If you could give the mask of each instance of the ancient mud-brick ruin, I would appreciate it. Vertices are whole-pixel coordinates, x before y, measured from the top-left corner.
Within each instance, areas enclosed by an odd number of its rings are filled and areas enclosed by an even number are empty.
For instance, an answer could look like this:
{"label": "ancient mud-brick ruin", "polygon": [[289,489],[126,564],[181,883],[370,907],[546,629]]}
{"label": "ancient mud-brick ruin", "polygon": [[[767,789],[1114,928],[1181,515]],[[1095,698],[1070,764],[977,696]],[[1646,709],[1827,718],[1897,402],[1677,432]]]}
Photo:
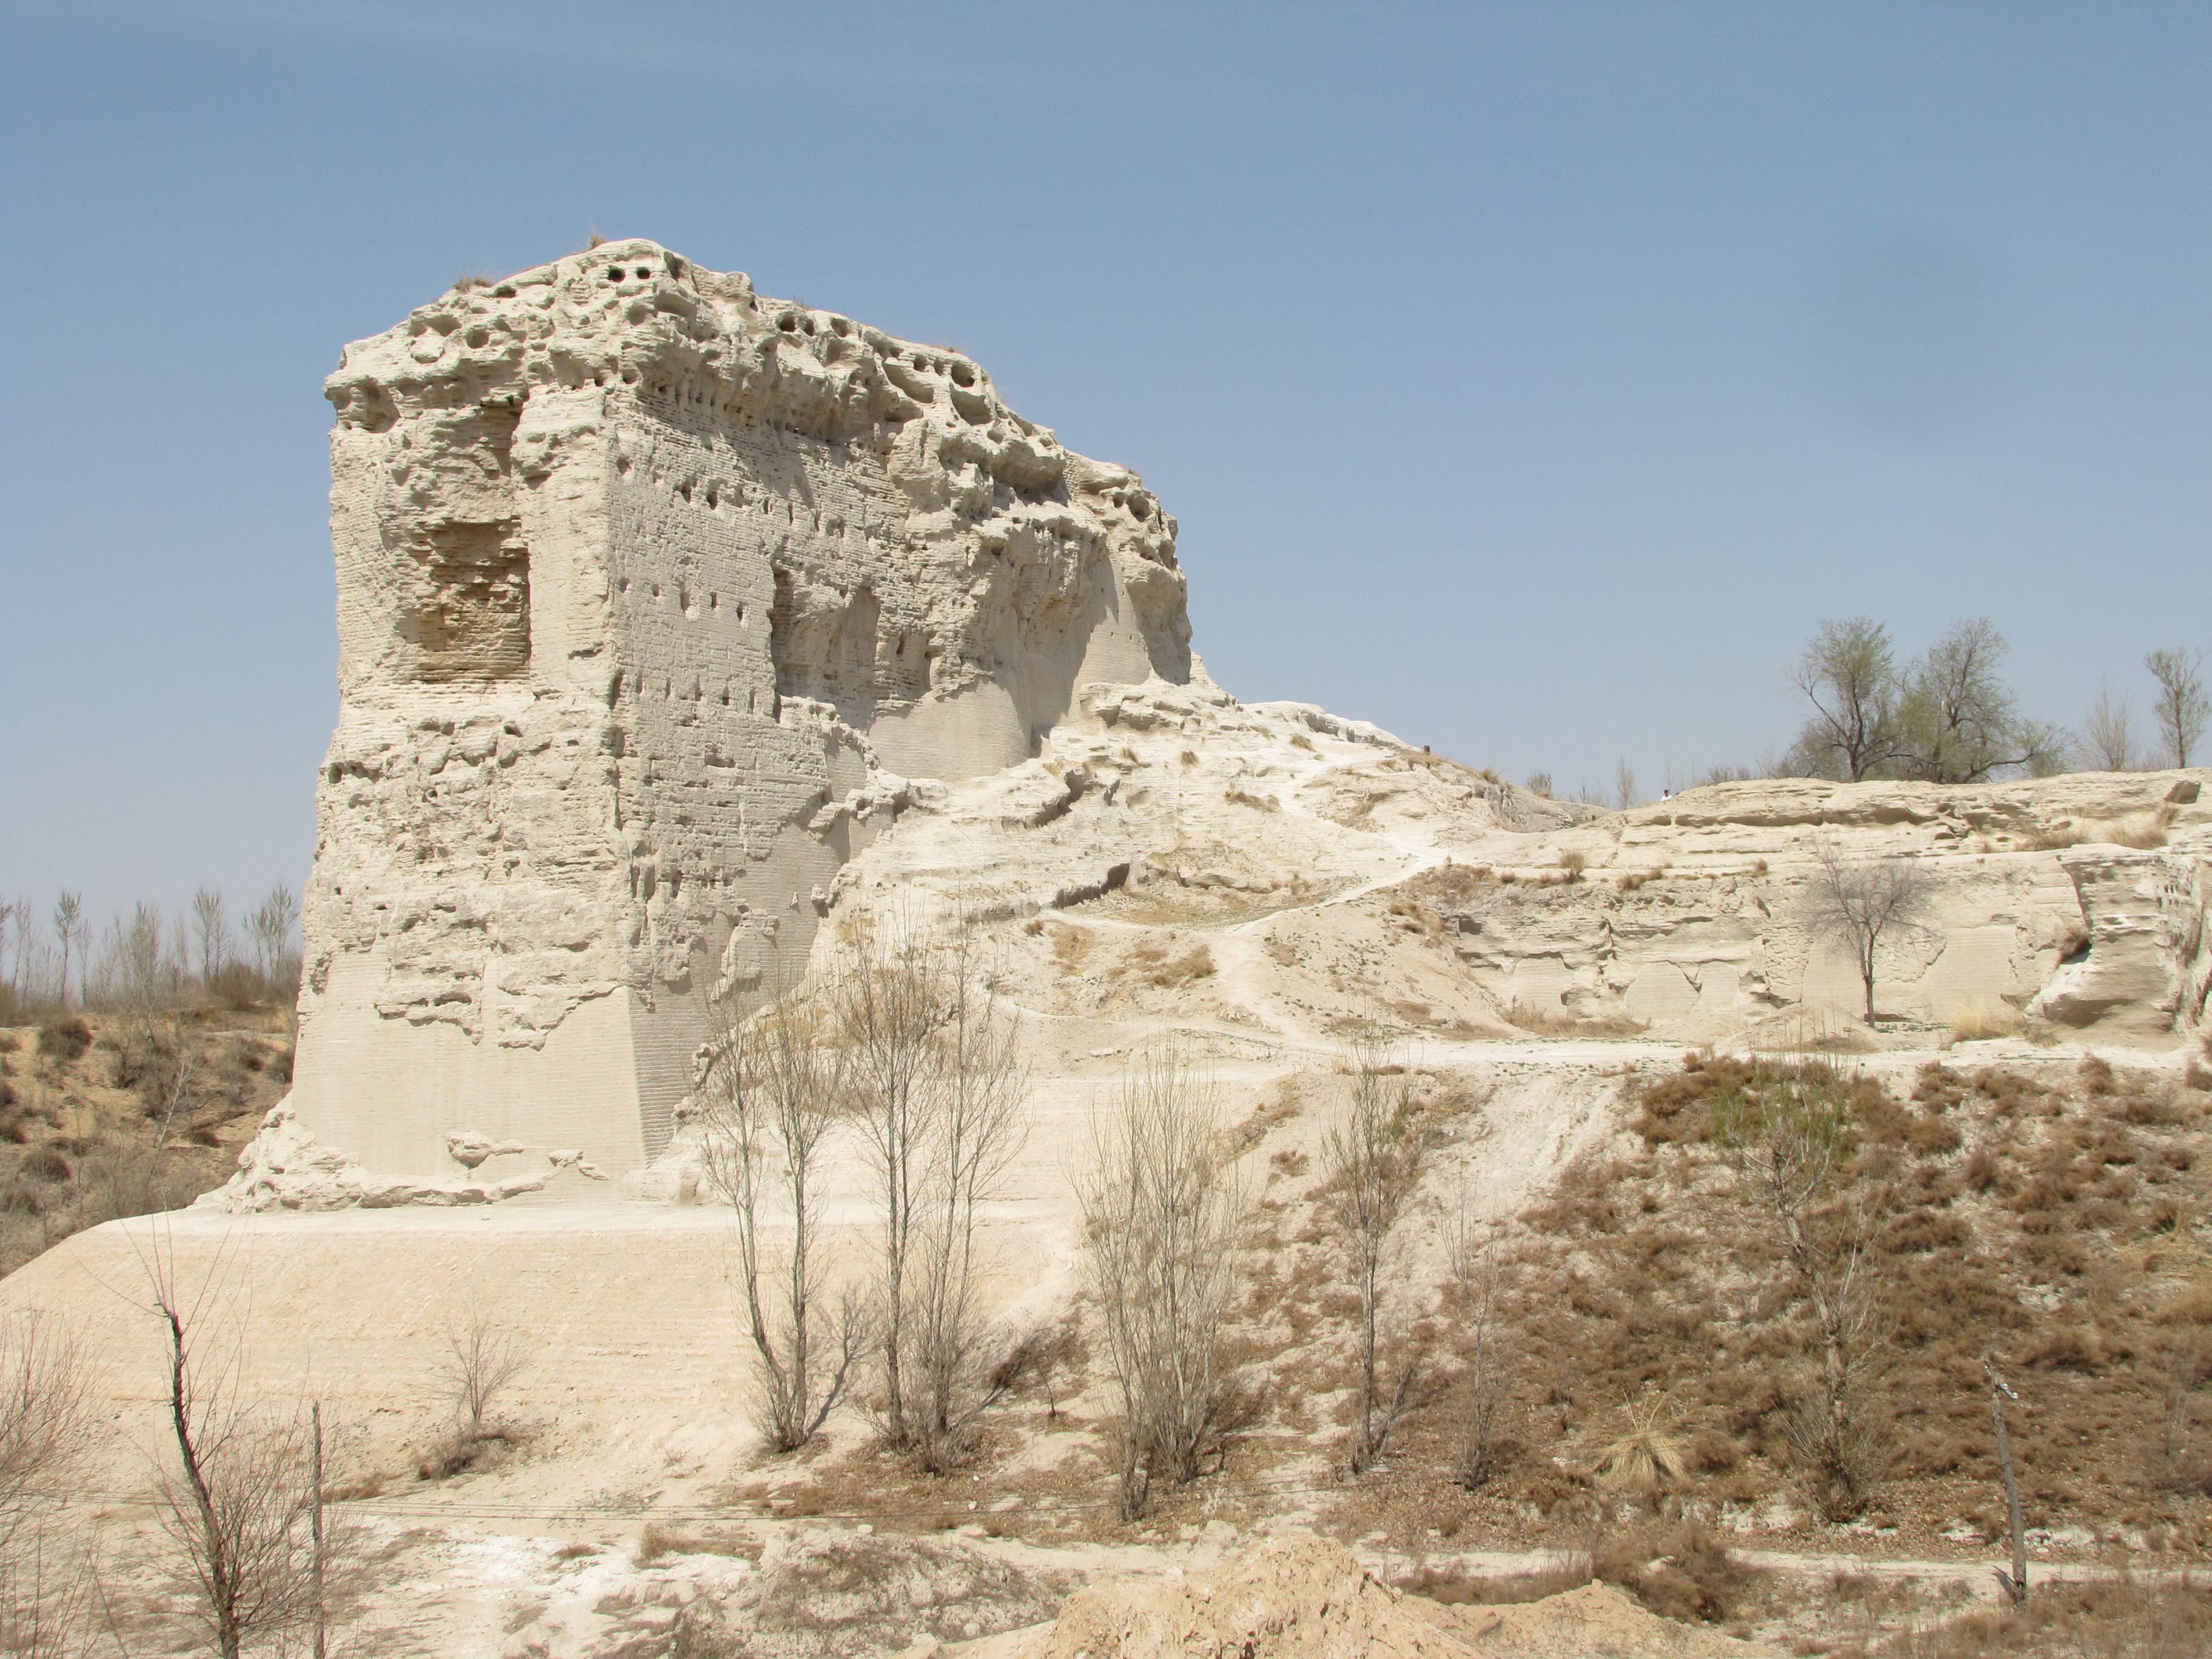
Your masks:
{"label": "ancient mud-brick ruin", "polygon": [[821,885],[902,805],[908,778],[967,778],[1028,757],[1084,682],[1188,681],[1192,659],[1173,522],[1130,471],[1075,456],[1000,401],[986,373],[957,350],[911,344],[832,313],[757,296],[745,276],[708,272],[648,241],[611,242],[495,284],[460,285],[382,336],[349,347],[330,382],[342,710],[321,778],[295,1106],[302,1130],[370,1169],[398,1176],[451,1176],[453,1145],[562,1150],[615,1175],[650,1160],[665,1142],[714,987],[760,985],[801,960],[817,925]]}

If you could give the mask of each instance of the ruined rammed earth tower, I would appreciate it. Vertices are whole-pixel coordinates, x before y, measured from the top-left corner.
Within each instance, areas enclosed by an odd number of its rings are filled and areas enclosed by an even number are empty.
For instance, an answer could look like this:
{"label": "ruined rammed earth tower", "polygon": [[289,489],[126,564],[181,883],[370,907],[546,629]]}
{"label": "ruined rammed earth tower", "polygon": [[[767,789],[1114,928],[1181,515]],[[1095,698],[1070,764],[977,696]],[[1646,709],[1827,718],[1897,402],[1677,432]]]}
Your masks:
{"label": "ruined rammed earth tower", "polygon": [[745,276],[704,271],[652,242],[617,241],[497,283],[459,286],[387,333],[349,347],[330,382],[342,709],[321,778],[295,1107],[304,1130],[376,1173],[434,1179],[455,1174],[449,1136],[577,1150],[612,1175],[641,1165],[664,1145],[701,1036],[703,995],[796,965],[812,939],[820,887],[908,799],[904,779],[967,777],[1027,758],[1085,682],[1189,678],[1188,628],[1172,522],[1130,471],[1076,457],[999,400],[987,375],[960,352],[903,342],[836,314],[756,296]]}

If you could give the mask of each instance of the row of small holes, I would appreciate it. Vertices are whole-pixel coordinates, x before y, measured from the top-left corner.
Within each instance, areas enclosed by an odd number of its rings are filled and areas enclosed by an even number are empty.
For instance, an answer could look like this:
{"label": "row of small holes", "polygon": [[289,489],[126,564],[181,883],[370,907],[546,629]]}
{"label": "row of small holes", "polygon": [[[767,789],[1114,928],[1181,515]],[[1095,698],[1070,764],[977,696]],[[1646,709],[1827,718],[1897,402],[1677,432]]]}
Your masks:
{"label": "row of small holes", "polygon": [[[617,578],[617,592],[626,593],[630,586],[628,577]],[[719,593],[710,592],[708,595],[708,609],[719,610]],[[735,606],[737,621],[743,623],[745,619],[745,606],[740,602]],[[651,584],[651,597],[657,601],[661,598],[661,589],[659,584]]]}

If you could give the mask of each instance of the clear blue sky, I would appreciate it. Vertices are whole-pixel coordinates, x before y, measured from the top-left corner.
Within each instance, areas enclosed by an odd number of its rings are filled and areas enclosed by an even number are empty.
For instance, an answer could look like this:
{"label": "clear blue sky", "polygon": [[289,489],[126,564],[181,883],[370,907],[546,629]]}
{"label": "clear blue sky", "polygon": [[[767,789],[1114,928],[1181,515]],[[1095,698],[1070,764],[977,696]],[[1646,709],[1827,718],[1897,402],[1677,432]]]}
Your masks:
{"label": "clear blue sky", "polygon": [[97,909],[215,880],[240,897],[307,870],[314,769],[336,710],[323,378],[343,342],[386,328],[465,270],[501,273],[575,249],[589,231],[647,235],[762,286],[975,353],[1017,406],[1082,451],[1136,466],[1179,516],[1200,649],[1239,695],[1312,699],[1474,763],[1601,783],[1624,754],[1653,789],[1667,768],[1755,757],[1796,723],[1784,665],[1819,617],[1869,610],[1916,647],[1954,615],[1991,614],[2032,712],[2071,724],[2109,672],[2138,691],[2142,650],[2212,635],[2212,6],[1911,3],[962,6],[335,0],[0,0],[0,187],[13,246],[7,398],[0,404],[0,892],[82,885]]}

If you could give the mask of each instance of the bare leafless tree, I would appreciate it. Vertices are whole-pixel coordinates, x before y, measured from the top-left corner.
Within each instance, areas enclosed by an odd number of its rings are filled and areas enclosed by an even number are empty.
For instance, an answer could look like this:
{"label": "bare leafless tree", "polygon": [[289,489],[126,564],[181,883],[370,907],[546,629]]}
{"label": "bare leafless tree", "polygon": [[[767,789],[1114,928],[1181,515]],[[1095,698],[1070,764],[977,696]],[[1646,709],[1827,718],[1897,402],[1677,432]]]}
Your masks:
{"label": "bare leafless tree", "polygon": [[851,945],[839,967],[832,1000],[839,1040],[848,1052],[850,1099],[875,1178],[881,1249],[872,1311],[882,1431],[887,1443],[903,1450],[915,1437],[904,1367],[909,1352],[910,1267],[929,1158],[938,1075],[933,1050],[945,1006],[944,969],[938,953],[909,922],[895,919]]}
{"label": "bare leafless tree", "polygon": [[[739,1272],[761,1398],[760,1431],[772,1450],[788,1453],[811,1442],[845,1392],[862,1332],[857,1305],[849,1299],[835,1311],[826,1306],[826,1279],[819,1248],[825,1139],[844,1103],[847,1050],[833,1042],[828,1017],[817,1004],[787,995],[750,1020],[735,996],[724,995],[712,1002],[715,1033],[705,1082],[702,1147],[708,1178],[736,1215]],[[770,1249],[769,1232],[783,1237],[780,1249]]]}
{"label": "bare leafless tree", "polygon": [[37,945],[34,909],[28,897],[19,894],[14,906],[16,922],[15,957],[11,981],[20,995],[27,998],[32,994],[33,952]]}
{"label": "bare leafless tree", "polygon": [[300,902],[286,884],[276,885],[246,920],[246,928],[254,955],[256,968],[275,994],[289,996],[284,982],[297,965],[291,941],[300,919]]}
{"label": "bare leafless tree", "polygon": [[70,969],[73,950],[80,940],[85,921],[81,898],[76,893],[64,890],[58,896],[51,918],[60,949],[60,976],[58,999],[65,1007],[69,1001]]}
{"label": "bare leafless tree", "polygon": [[1363,1041],[1345,1056],[1350,1084],[1346,1103],[1324,1132],[1322,1146],[1323,1178],[1347,1249],[1358,1304],[1355,1349],[1358,1378],[1358,1426],[1350,1467],[1361,1474],[1378,1462],[1410,1405],[1419,1368],[1410,1355],[1401,1357],[1395,1379],[1386,1385],[1382,1375],[1384,1271],[1391,1232],[1419,1181],[1427,1139],[1415,1109],[1412,1076],[1383,1044]]}
{"label": "bare leafless tree", "polygon": [[24,1539],[49,1510],[68,1470],[82,1449],[91,1426],[87,1375],[79,1348],[64,1327],[53,1319],[32,1313],[20,1313],[0,1318],[0,1563],[17,1558]]}
{"label": "bare leafless tree", "polygon": [[1487,1484],[1503,1467],[1516,1416],[1512,1384],[1512,1354],[1504,1325],[1504,1274],[1492,1245],[1473,1224],[1464,1196],[1454,1217],[1449,1242],[1449,1291],[1463,1340],[1464,1367],[1453,1474],[1460,1485],[1474,1491]]}
{"label": "bare leafless tree", "polygon": [[445,1330],[445,1352],[437,1362],[437,1375],[453,1409],[457,1431],[471,1446],[501,1434],[494,1413],[497,1401],[528,1370],[529,1356],[516,1332],[499,1322],[473,1294],[465,1310]]}
{"label": "bare leafless tree", "polygon": [[2212,717],[2212,695],[2208,695],[2203,678],[2203,653],[2179,647],[2150,652],[2143,660],[2158,687],[2153,706],[2167,764],[2179,768],[2189,766],[2196,754],[2209,717]]}
{"label": "bare leafless tree", "polygon": [[0,1556],[0,1654],[13,1659],[80,1659],[98,1650],[98,1561],[81,1528],[74,1532],[40,1522],[25,1529]]}
{"label": "bare leafless tree", "polygon": [[219,890],[203,885],[198,889],[191,902],[191,928],[197,951],[200,981],[204,989],[213,988],[217,974],[229,961],[230,935],[226,904]]}
{"label": "bare leafless tree", "polygon": [[246,1645],[313,1623],[316,1562],[313,1517],[319,1501],[313,1478],[313,1446],[299,1403],[256,1406],[239,1392],[240,1331],[222,1334],[226,1264],[220,1252],[194,1287],[188,1285],[167,1233],[157,1230],[136,1246],[149,1283],[145,1309],[161,1323],[166,1353],[166,1404],[174,1462],[161,1477],[161,1521],[174,1551],[176,1577],[194,1619],[221,1659],[236,1659]]}
{"label": "bare leafless tree", "polygon": [[2077,747],[2088,769],[2118,772],[2136,769],[2140,751],[2131,707],[2126,697],[2105,680],[2084,721]]}
{"label": "bare leafless tree", "polygon": [[880,1425],[884,1440],[934,1470],[956,1461],[977,1412],[1003,1391],[1004,1367],[985,1355],[994,1336],[978,1304],[977,1221],[1021,1143],[1020,1098],[1026,1084],[1010,1018],[984,988],[969,929],[933,937],[907,916],[880,919],[848,949],[830,994],[836,1037],[848,1051],[848,1099],[874,1175],[881,1245],[872,1312]]}
{"label": "bare leafless tree", "polygon": [[1902,856],[1849,860],[1832,842],[1814,843],[1815,869],[1803,902],[1803,921],[1814,936],[1838,944],[1850,950],[1863,982],[1865,1020],[1871,1025],[1876,1018],[1875,994],[1879,950],[1884,940],[1922,929],[1932,902],[1932,884],[1918,863]]}
{"label": "bare leafless tree", "polygon": [[1800,1395],[1790,1431],[1794,1447],[1815,1475],[1823,1510],[1833,1517],[1853,1515],[1863,1506],[1875,1467],[1875,1444],[1862,1409],[1863,1398],[1881,1356],[1885,1333],[1868,1252],[1870,1220],[1847,1190],[1846,1170],[1854,1152],[1855,1131],[1846,1091],[1831,1079],[1792,1078],[1729,1092],[1714,1107],[1714,1138],[1731,1156],[1745,1196],[1765,1220],[1796,1295],[1813,1316],[1819,1372]]}
{"label": "bare leafless tree", "polygon": [[1083,1213],[1087,1278],[1120,1398],[1121,1511],[1126,1519],[1146,1513],[1155,1487],[1194,1480],[1219,1443],[1231,1373],[1222,1335],[1239,1282],[1237,1245],[1246,1211],[1246,1194],[1222,1131],[1217,1096],[1210,1084],[1173,1052],[1161,1048],[1135,1058],[1123,1080],[1117,1110],[1094,1117],[1086,1163],[1074,1182]]}
{"label": "bare leafless tree", "polygon": [[931,1131],[916,1230],[915,1295],[908,1365],[919,1400],[912,1422],[917,1460],[928,1470],[940,1474],[966,1458],[972,1425],[1007,1390],[1018,1370],[999,1350],[1016,1346],[1000,1339],[980,1298],[982,1267],[977,1237],[981,1206],[997,1194],[1025,1138],[1021,1107],[1028,1080],[1014,1019],[985,988],[971,933],[964,928],[944,948],[942,988],[947,1004],[933,1046],[937,1075],[930,1092]]}

